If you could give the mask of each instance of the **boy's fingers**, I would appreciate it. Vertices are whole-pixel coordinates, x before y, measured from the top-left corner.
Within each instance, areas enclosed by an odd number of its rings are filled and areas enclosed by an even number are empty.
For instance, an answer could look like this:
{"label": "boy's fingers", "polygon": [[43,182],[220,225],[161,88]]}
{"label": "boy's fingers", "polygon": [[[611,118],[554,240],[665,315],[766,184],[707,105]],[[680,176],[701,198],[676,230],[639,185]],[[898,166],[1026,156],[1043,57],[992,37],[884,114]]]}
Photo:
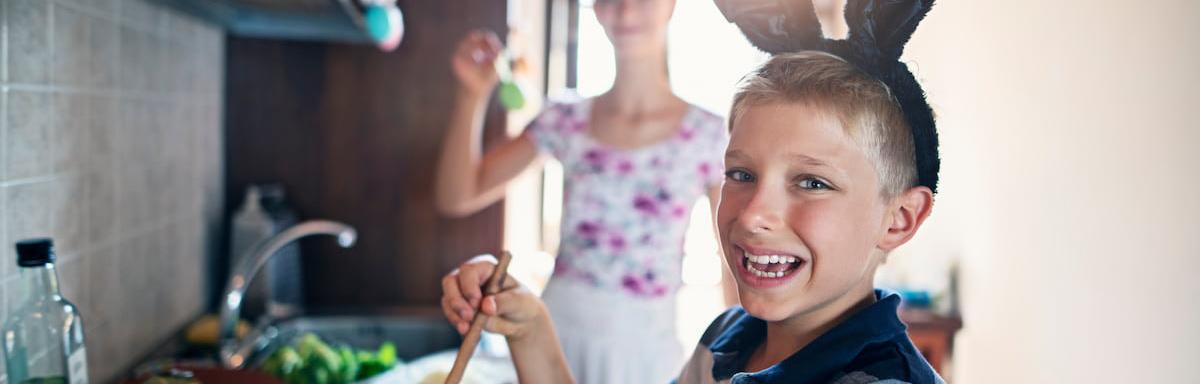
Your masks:
{"label": "boy's fingers", "polygon": [[488,296],[483,299],[480,309],[481,313],[489,316],[493,316],[497,315],[498,308],[495,296]]}
{"label": "boy's fingers", "polygon": [[482,255],[474,258],[463,265],[460,269],[458,280],[459,290],[472,308],[477,307],[482,296],[482,287],[496,267],[496,262],[494,257],[490,255]]}
{"label": "boy's fingers", "polygon": [[458,316],[452,308],[450,304],[448,303],[449,299],[444,296],[441,300],[441,308],[443,312],[444,317],[451,323],[455,323],[459,320]]}
{"label": "boy's fingers", "polygon": [[461,334],[466,332],[468,322],[462,317],[453,309],[447,305],[443,303],[443,311],[449,323]]}
{"label": "boy's fingers", "polygon": [[482,292],[481,287],[482,281],[477,274],[479,268],[472,268],[468,265],[464,265],[456,280],[459,292],[471,307],[475,307],[478,301],[482,296]]}
{"label": "boy's fingers", "polygon": [[455,270],[442,279],[443,297],[445,301],[445,305],[449,307],[458,313],[464,318],[471,318],[474,311],[473,308],[465,298],[460,290],[459,280],[462,275],[461,271]]}
{"label": "boy's fingers", "polygon": [[512,320],[524,320],[532,316],[532,311],[536,310],[536,303],[531,303],[530,300],[538,300],[531,296],[529,292],[518,289],[508,290],[486,297],[480,311],[491,316],[497,316]]}
{"label": "boy's fingers", "polygon": [[490,332],[508,336],[518,333],[520,329],[520,326],[513,322],[497,316],[488,317],[484,328]]}
{"label": "boy's fingers", "polygon": [[514,278],[510,275],[506,275],[502,280],[502,285],[500,289],[502,291],[507,291],[515,289],[520,287],[520,283]]}
{"label": "boy's fingers", "polygon": [[460,297],[462,296],[458,289],[457,278],[459,271],[455,270],[443,277],[441,281],[443,292],[443,297],[447,298]]}
{"label": "boy's fingers", "polygon": [[463,315],[461,311],[454,306],[450,304],[448,298],[442,298],[442,304],[443,314],[451,324],[457,324],[457,323],[466,321],[470,318]]}

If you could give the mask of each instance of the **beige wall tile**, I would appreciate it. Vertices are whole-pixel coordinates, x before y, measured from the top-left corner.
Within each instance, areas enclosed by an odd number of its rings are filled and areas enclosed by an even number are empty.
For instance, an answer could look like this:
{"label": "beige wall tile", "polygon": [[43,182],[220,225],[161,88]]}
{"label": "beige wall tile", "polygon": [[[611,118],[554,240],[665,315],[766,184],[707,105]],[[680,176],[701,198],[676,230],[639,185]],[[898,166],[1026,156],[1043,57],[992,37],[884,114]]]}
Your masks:
{"label": "beige wall tile", "polygon": [[8,81],[16,83],[35,84],[45,84],[49,82],[49,66],[51,58],[50,41],[50,2],[43,0],[10,0],[5,2],[5,12],[8,34]]}
{"label": "beige wall tile", "polygon": [[51,35],[53,39],[51,57],[51,72],[50,76],[53,83],[62,86],[83,86],[87,84],[90,70],[91,45],[89,35],[91,27],[92,18],[84,13],[69,7],[55,6],[53,10],[53,31]]}
{"label": "beige wall tile", "polygon": [[124,367],[123,357],[127,355],[123,347],[124,343],[117,339],[112,326],[106,324],[98,325],[93,321],[85,320],[85,334],[87,347],[89,376],[94,381],[98,381],[102,378],[115,378]]}
{"label": "beige wall tile", "polygon": [[4,145],[6,149],[5,180],[15,180],[48,175],[54,168],[58,147],[53,141],[53,132],[59,112],[56,99],[52,93],[9,90],[7,100],[7,114],[4,126],[6,132]]}
{"label": "beige wall tile", "polygon": [[113,247],[100,247],[86,256],[89,260],[86,265],[89,276],[86,302],[91,303],[93,318],[85,319],[89,324],[102,325],[123,320],[119,317],[123,314],[121,287],[125,281],[122,275],[116,254]]}
{"label": "beige wall tile", "polygon": [[55,192],[56,181],[42,181],[5,187],[6,209],[4,213],[8,241],[15,242],[25,239],[50,236],[52,232],[51,208],[48,203]]}
{"label": "beige wall tile", "polygon": [[52,118],[51,142],[48,154],[54,162],[52,170],[57,173],[74,172],[85,166],[90,160],[90,124],[92,120],[91,105],[91,98],[83,93],[54,93],[55,114]]}
{"label": "beige wall tile", "polygon": [[157,33],[160,31],[164,10],[143,0],[122,0],[120,7],[120,15],[121,21],[127,25],[131,25],[152,33]]}
{"label": "beige wall tile", "polygon": [[88,85],[102,89],[110,89],[118,85],[119,79],[119,68],[121,62],[119,38],[120,34],[119,24],[115,23],[109,19],[101,18],[94,18],[90,25],[89,41],[90,49]]}
{"label": "beige wall tile", "polygon": [[104,244],[113,241],[118,232],[116,182],[112,172],[90,171],[81,175],[86,192],[85,202],[86,218],[86,244],[93,246],[97,244]]}
{"label": "beige wall tile", "polygon": [[85,321],[91,317],[92,310],[94,307],[91,303],[86,301],[87,297],[85,290],[88,285],[88,280],[86,258],[78,256],[67,258],[60,258],[56,265],[57,274],[59,278],[60,290],[64,298],[76,305]]}
{"label": "beige wall tile", "polygon": [[119,30],[119,84],[122,89],[129,90],[147,90],[149,82],[148,71],[150,66],[149,61],[149,38],[143,31],[124,25]]}
{"label": "beige wall tile", "polygon": [[87,190],[85,184],[80,176],[76,174],[68,174],[54,180],[49,197],[42,200],[49,212],[51,228],[50,236],[54,239],[56,252],[61,255],[72,257],[78,254],[86,245],[86,224],[88,220],[86,213]]}

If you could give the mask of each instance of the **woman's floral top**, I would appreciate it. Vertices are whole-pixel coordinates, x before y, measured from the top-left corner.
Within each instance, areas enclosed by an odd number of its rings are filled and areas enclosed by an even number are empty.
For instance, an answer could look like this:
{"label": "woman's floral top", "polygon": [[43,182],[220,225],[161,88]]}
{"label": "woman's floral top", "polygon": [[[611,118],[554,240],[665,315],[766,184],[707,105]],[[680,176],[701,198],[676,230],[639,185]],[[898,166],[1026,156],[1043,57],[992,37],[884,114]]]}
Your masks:
{"label": "woman's floral top", "polygon": [[668,139],[635,149],[615,148],[594,140],[588,129],[592,99],[564,103],[552,103],[531,123],[526,132],[542,152],[550,153],[562,163],[565,175],[564,204],[560,247],[555,269],[555,278],[571,278],[601,289],[620,289],[634,296],[659,297],[674,293],[680,285],[684,235],[690,219],[691,209],[699,197],[722,182],[724,175],[723,159],[728,137],[723,118],[694,106],[690,107],[676,133]]}

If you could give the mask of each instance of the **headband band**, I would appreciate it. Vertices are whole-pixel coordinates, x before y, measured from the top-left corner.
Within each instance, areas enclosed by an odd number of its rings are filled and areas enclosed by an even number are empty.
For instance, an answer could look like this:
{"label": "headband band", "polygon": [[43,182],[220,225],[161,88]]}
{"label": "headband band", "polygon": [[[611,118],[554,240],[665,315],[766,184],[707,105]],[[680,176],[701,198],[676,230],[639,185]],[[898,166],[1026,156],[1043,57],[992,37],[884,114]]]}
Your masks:
{"label": "headband band", "polygon": [[923,90],[907,66],[900,60],[904,47],[920,22],[931,9],[934,0],[848,0],[844,14],[849,28],[849,36],[844,40],[831,40],[824,37],[811,0],[714,0],[727,20],[736,24],[754,46],[770,54],[815,50],[827,52],[840,57],[886,85],[900,107],[910,127],[915,149],[915,160],[919,185],[928,187],[936,193],[940,164],[937,135],[934,117]]}

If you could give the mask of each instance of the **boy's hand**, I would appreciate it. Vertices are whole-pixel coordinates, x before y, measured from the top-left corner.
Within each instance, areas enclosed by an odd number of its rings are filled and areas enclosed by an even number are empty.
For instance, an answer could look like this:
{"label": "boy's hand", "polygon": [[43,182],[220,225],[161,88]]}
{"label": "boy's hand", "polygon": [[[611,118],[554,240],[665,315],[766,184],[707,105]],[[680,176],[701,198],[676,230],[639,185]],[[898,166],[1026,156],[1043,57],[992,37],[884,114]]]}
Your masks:
{"label": "boy's hand", "polygon": [[511,340],[520,340],[544,327],[550,327],[547,310],[541,300],[509,276],[505,279],[500,294],[484,297],[483,289],[496,267],[497,261],[492,255],[483,255],[470,260],[442,279],[443,295],[441,303],[444,314],[461,335],[467,331],[476,313],[475,309],[482,302],[482,312],[490,317],[483,328],[487,331],[504,335]]}
{"label": "boy's hand", "polygon": [[541,300],[512,278],[505,278],[499,294],[485,297],[482,290],[498,263],[491,254],[474,258],[443,278],[442,282],[443,288],[442,307],[445,315],[461,334],[466,332],[477,313],[474,309],[482,302],[481,312],[489,316],[484,326],[485,330],[506,336],[520,383],[574,383],[547,310]]}

